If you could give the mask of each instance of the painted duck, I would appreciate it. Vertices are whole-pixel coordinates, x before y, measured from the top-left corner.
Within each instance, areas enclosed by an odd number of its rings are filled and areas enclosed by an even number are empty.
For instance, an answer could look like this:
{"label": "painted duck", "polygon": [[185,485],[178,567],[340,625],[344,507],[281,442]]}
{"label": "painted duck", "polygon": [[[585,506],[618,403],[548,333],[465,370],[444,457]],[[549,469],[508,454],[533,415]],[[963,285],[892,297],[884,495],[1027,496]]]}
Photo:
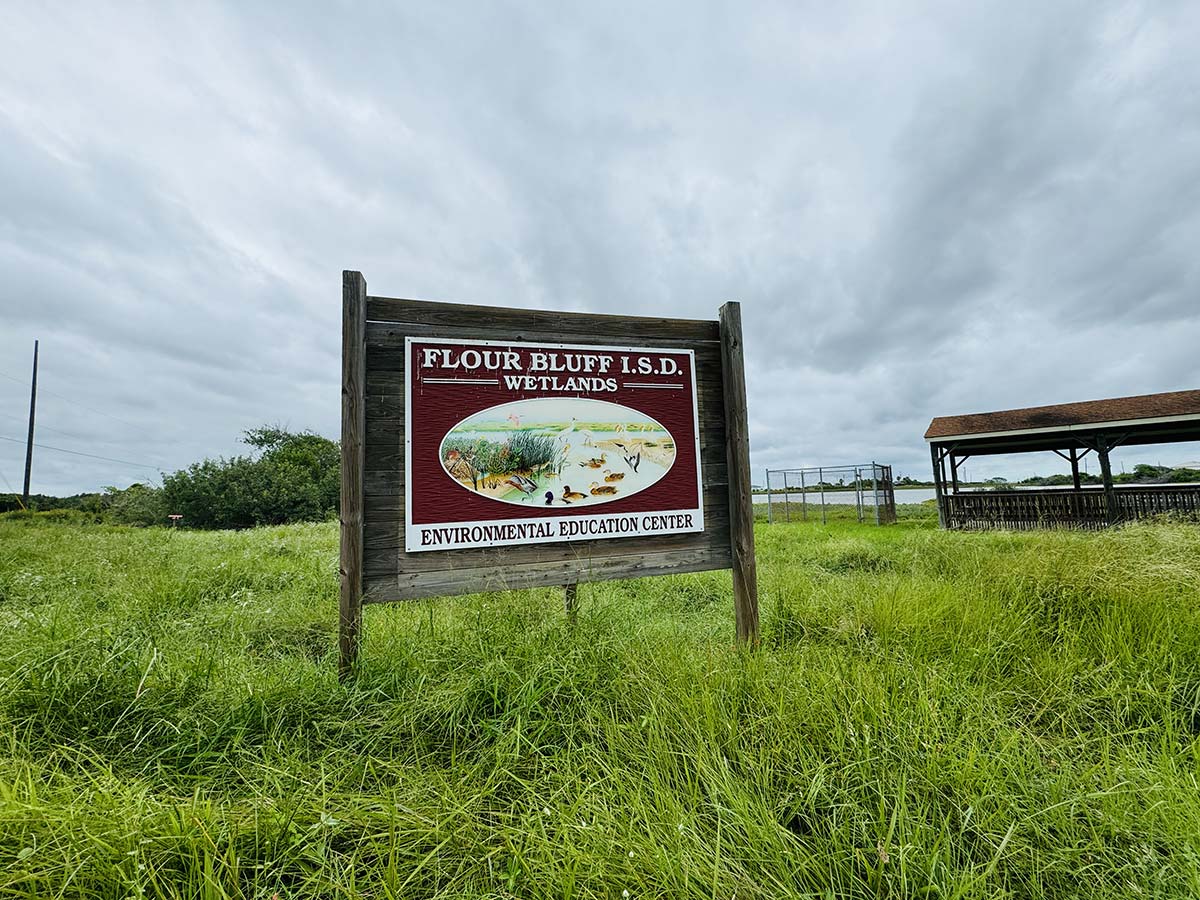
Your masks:
{"label": "painted duck", "polygon": [[575,491],[572,491],[569,485],[564,485],[563,494],[562,498],[564,502],[569,503],[574,500],[579,500],[586,499],[587,495],[583,493]]}
{"label": "painted duck", "polygon": [[579,465],[591,468],[600,468],[606,463],[606,453],[602,453],[601,458],[592,458],[586,461],[581,461]]}
{"label": "painted duck", "polygon": [[594,481],[590,487],[590,493],[595,496],[608,495],[613,495],[617,493],[617,488],[611,485],[600,485]]}
{"label": "painted duck", "polygon": [[509,485],[528,495],[533,493],[536,488],[536,484],[529,480],[525,479],[518,475],[506,479],[504,483]]}
{"label": "painted duck", "polygon": [[552,491],[547,491],[545,494],[545,505],[550,506],[554,503],[554,495]]}
{"label": "painted duck", "polygon": [[604,469],[605,481],[611,483],[620,481],[625,477],[625,473],[614,473],[608,469]]}

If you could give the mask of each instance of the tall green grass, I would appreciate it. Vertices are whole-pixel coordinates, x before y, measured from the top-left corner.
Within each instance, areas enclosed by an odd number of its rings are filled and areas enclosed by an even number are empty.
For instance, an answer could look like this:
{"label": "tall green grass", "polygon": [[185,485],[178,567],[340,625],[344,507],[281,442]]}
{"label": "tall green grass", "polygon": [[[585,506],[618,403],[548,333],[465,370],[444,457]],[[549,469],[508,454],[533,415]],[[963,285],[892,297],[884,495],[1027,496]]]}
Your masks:
{"label": "tall green grass", "polygon": [[336,528],[325,524],[218,533],[0,524],[0,896],[41,897],[674,897],[1192,897],[1200,895],[1200,608],[1200,530],[1185,526],[1136,526],[1105,534],[951,534],[914,519],[895,527],[802,524],[758,526],[763,645],[757,654],[736,651],[727,572],[581,587],[579,624],[566,624],[558,590],[499,593],[367,609],[362,674],[346,688],[335,682]]}

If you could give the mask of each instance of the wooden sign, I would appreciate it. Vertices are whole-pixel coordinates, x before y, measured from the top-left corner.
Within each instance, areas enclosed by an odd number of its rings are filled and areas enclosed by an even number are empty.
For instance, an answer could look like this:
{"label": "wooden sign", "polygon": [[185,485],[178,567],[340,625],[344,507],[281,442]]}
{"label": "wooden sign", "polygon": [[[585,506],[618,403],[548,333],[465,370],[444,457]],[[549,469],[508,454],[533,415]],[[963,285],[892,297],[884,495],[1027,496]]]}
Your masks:
{"label": "wooden sign", "polygon": [[754,642],[758,624],[740,315],[736,302],[722,306],[720,322],[548,312],[369,297],[361,273],[343,273],[343,331],[340,674],[347,675],[357,654],[362,604],[491,590],[566,585],[569,604],[578,582],[732,568],[738,639]]}

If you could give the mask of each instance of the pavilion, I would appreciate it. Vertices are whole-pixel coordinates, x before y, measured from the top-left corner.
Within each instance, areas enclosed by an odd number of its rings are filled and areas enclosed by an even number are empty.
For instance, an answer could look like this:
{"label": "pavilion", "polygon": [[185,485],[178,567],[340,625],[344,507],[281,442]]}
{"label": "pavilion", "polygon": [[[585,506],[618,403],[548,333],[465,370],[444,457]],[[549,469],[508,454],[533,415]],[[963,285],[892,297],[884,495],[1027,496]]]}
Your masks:
{"label": "pavilion", "polygon": [[[1096,528],[1173,511],[1200,514],[1200,485],[1114,485],[1109,455],[1115,447],[1200,441],[1200,389],[1129,397],[934,418],[924,436],[931,450],[940,525],[953,529]],[[958,471],[963,461],[971,457],[1052,450],[1071,464],[1073,486],[1061,489],[960,490]],[[1090,453],[1097,454],[1103,486],[1082,487],[1078,465]]]}

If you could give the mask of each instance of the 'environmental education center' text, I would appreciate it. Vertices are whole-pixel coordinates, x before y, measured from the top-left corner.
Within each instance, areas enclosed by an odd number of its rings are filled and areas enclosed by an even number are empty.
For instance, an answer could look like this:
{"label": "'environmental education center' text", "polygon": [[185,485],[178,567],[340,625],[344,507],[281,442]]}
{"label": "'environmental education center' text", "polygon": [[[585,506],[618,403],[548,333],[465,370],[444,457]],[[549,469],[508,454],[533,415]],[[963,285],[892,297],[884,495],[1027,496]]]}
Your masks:
{"label": "'environmental education center' text", "polygon": [[425,528],[421,532],[422,548],[441,549],[535,541],[566,540],[576,538],[649,535],[694,530],[692,513],[671,514],[619,515],[604,515],[569,520],[555,519],[497,525],[481,525]]}

